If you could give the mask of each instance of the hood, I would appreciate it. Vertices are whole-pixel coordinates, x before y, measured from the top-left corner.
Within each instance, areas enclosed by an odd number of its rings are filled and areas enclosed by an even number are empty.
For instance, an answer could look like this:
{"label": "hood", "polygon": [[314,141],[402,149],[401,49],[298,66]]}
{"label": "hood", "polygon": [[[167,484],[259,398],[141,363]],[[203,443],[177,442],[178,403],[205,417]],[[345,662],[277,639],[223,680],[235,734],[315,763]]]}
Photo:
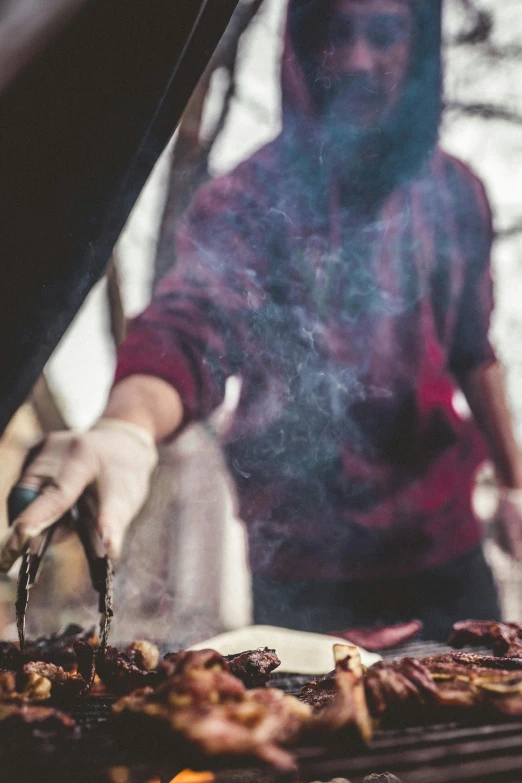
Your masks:
{"label": "hood", "polygon": [[[361,167],[361,181],[356,184],[365,207],[371,202],[377,205],[395,188],[417,176],[437,144],[441,113],[442,80],[441,53],[441,0],[410,0],[416,22],[416,34],[409,71],[403,95],[393,114],[383,125],[379,137],[379,147],[370,177],[367,166]],[[329,0],[289,0],[282,67],[283,136],[293,172],[302,167],[302,174],[317,182],[329,178],[327,162],[328,145],[324,143],[324,133],[320,115],[314,100],[311,87],[315,76],[314,58],[310,56],[319,29],[326,25],[325,8]]]}

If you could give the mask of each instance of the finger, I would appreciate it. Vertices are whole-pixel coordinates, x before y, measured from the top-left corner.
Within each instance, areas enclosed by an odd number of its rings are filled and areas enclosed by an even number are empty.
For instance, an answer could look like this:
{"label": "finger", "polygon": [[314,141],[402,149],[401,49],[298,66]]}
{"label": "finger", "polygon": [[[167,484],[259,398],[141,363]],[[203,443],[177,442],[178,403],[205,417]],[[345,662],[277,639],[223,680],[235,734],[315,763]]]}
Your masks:
{"label": "finger", "polygon": [[67,460],[67,443],[56,438],[55,439],[42,442],[38,444],[35,448],[31,450],[25,462],[24,468],[18,481],[18,485],[39,490],[51,479],[55,478],[61,471],[64,464]]}
{"label": "finger", "polygon": [[95,470],[91,460],[72,458],[66,461],[56,478],[46,477],[41,485],[41,494],[19,516],[14,522],[15,526],[22,531],[22,537],[34,537],[56,522],[68,512],[88,485],[93,481]]}
{"label": "finger", "polygon": [[0,572],[7,573],[18,559],[23,553],[30,539],[21,527],[15,524],[9,531],[0,543]]}
{"label": "finger", "polygon": [[105,547],[108,555],[111,560],[117,560],[120,558],[126,530],[129,522],[119,512],[106,507],[98,516],[97,523],[97,527]]}

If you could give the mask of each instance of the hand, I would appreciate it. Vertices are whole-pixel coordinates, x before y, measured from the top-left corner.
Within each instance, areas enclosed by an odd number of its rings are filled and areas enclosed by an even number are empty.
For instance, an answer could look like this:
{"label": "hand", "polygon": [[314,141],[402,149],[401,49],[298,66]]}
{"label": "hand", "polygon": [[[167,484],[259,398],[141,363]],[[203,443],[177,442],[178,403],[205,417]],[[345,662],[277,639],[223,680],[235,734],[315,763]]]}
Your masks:
{"label": "hand", "polygon": [[522,490],[518,489],[509,489],[501,487],[499,491],[498,506],[494,519],[495,533],[498,544],[512,557],[522,563]]}
{"label": "hand", "polygon": [[40,490],[41,494],[14,522],[0,548],[0,571],[7,571],[22,553],[29,540],[43,532],[67,513],[86,489],[92,486],[97,502],[97,526],[111,559],[119,556],[126,530],[146,500],[152,473],[157,463],[157,451],[152,437],[144,428],[114,419],[103,419],[88,433],[59,432],[48,435],[26,467],[17,485]]}

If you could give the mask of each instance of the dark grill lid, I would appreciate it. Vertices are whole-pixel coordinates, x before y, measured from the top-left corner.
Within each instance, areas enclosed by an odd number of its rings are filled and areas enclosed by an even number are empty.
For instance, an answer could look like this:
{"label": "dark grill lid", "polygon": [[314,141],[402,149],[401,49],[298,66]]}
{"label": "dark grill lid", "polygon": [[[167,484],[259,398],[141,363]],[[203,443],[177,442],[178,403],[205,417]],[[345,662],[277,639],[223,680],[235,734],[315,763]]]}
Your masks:
{"label": "dark grill lid", "polygon": [[[1,339],[0,344],[0,432],[27,395],[51,353],[89,291],[104,270],[118,236],[152,168],[173,133],[184,108],[228,22],[238,0],[192,0],[185,2],[162,0],[49,0],[45,14],[27,0],[2,4],[0,15],[0,41],[6,38],[12,7],[20,14],[27,5],[26,21],[9,34],[10,65],[17,57],[23,64],[7,83],[0,79],[0,132],[2,228],[0,234],[3,279],[0,288]],[[42,46],[28,52],[26,47],[35,45],[26,29],[38,23],[57,32]],[[67,23],[53,25],[53,14],[67,17]],[[19,29],[19,46],[12,41]]]}

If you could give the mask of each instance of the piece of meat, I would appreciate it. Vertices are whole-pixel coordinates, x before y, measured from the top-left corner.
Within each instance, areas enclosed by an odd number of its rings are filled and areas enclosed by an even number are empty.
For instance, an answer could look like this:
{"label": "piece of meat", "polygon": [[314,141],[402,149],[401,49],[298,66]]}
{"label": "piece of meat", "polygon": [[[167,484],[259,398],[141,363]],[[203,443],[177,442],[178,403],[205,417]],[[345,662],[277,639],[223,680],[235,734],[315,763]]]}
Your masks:
{"label": "piece of meat", "polygon": [[67,702],[86,695],[93,683],[95,671],[94,661],[95,655],[94,649],[87,642],[75,642],[74,647],[77,663],[77,672],[66,671],[63,667],[43,661],[31,661],[25,664],[17,676],[18,691],[22,694],[27,694],[27,701],[37,701],[44,700],[43,693],[47,691],[47,699],[51,698],[55,702]]}
{"label": "piece of meat", "polygon": [[322,710],[331,702],[334,697],[336,692],[335,685],[335,670],[321,677],[316,678],[305,685],[301,690],[298,698],[302,701],[310,706],[314,712]]}
{"label": "piece of meat", "polygon": [[14,672],[6,671],[0,673],[0,702],[10,701],[12,695],[16,690],[16,676]]}
{"label": "piece of meat", "polygon": [[466,620],[455,624],[450,635],[448,642],[451,646],[458,648],[468,645],[482,645],[490,647],[496,656],[522,657],[522,625],[517,623],[500,623],[493,621],[480,621]]}
{"label": "piece of meat", "polygon": [[[522,671],[498,668],[503,659],[495,659],[488,656],[477,656],[460,653],[452,653],[444,655],[428,657],[418,661],[410,659],[374,664],[367,672],[365,678],[366,695],[372,716],[389,725],[412,720],[417,723],[427,720],[448,718],[448,709],[452,716],[463,712],[473,716],[483,714],[488,718],[498,714],[511,717],[522,717]],[[490,667],[491,660],[497,662],[497,668]],[[481,661],[489,665],[481,667]]]}
{"label": "piece of meat", "polygon": [[452,661],[470,666],[476,666],[494,669],[509,670],[522,670],[522,658],[498,657],[458,651],[447,655]]}
{"label": "piece of meat", "polygon": [[[222,656],[215,651],[199,651],[208,653],[208,665],[215,663],[221,665],[224,660],[227,664],[227,670],[243,682],[247,688],[257,688],[265,686],[269,679],[272,671],[280,665],[280,661],[274,650],[263,648],[264,649],[253,650],[227,656]],[[179,672],[179,668],[185,652],[179,653],[167,653],[159,665],[159,671],[164,678]]]}
{"label": "piece of meat", "polygon": [[166,728],[170,733],[182,737],[207,755],[236,755],[255,756],[281,769],[294,769],[294,756],[285,746],[296,739],[304,724],[311,717],[311,710],[295,698],[275,689],[257,689],[247,690],[242,682],[230,673],[228,663],[216,651],[205,650],[196,652],[184,652],[170,655],[167,661],[169,668],[169,677],[154,689],[145,688],[122,699],[114,705],[115,715],[138,718],[153,731],[155,726]]}
{"label": "piece of meat", "polygon": [[154,670],[158,667],[160,656],[158,647],[149,641],[136,641],[127,646],[125,653],[130,662],[134,664],[144,671],[150,671]]}
{"label": "piece of meat", "polygon": [[358,648],[354,646],[335,644],[334,648],[335,666],[335,679],[334,697],[326,703],[323,709],[315,712],[304,731],[314,736],[318,733],[326,734],[329,738],[333,738],[341,732],[351,744],[368,743],[373,735],[373,727],[366,700],[362,664]]}
{"label": "piece of meat", "polygon": [[380,651],[390,649],[399,646],[417,635],[423,628],[422,621],[414,620],[410,622],[393,626],[380,626],[372,628],[353,628],[340,632],[331,633],[330,635],[342,638],[354,644],[371,651]]}
{"label": "piece of meat", "polygon": [[[12,700],[22,702],[34,703],[35,702],[42,702],[50,700],[53,687],[52,681],[47,677],[37,672],[28,672],[23,675],[23,679],[20,683],[17,690],[12,696]],[[16,680],[20,681],[20,675],[18,675]]]}
{"label": "piece of meat", "polygon": [[[441,656],[426,662],[438,687],[440,698],[447,701],[453,695],[462,706],[480,708],[513,717],[522,717],[522,671],[495,669],[490,666],[479,666],[476,659],[473,663],[462,654],[455,660],[454,656]],[[484,660],[484,656],[476,656],[476,658]],[[501,664],[504,659],[497,660]],[[486,659],[488,665],[491,659]]]}
{"label": "piece of meat", "polygon": [[233,656],[224,656],[229,664],[231,673],[242,681],[247,688],[258,688],[266,686],[271,674],[281,663],[274,650],[265,647],[264,649],[246,651]]}
{"label": "piece of meat", "polygon": [[[62,701],[72,700],[85,692],[86,686],[85,680],[79,674],[67,672],[61,667],[45,662],[28,662],[23,668],[17,678],[21,692],[35,692],[38,680],[50,682],[50,688],[47,697]],[[28,700],[41,700],[34,698]]]}
{"label": "piece of meat", "polygon": [[84,642],[93,647],[97,647],[98,638],[94,628],[86,630],[77,625],[70,624],[63,630],[52,635],[39,637],[34,642],[28,641],[25,646],[23,656],[25,661],[45,661],[66,668],[76,665],[75,642]]}
{"label": "piece of meat", "polygon": [[227,660],[214,650],[206,649],[198,652],[197,658],[194,656],[192,651],[183,651],[175,653],[167,653],[159,665],[158,670],[162,679],[181,674],[188,669],[193,668],[203,668],[210,669],[215,668],[230,672],[230,666]]}
{"label": "piece of meat", "polygon": [[[157,670],[149,671],[139,666],[124,652],[110,646],[105,649],[105,654],[96,660],[96,672],[103,683],[110,692],[119,696],[128,694],[137,689],[151,685],[156,685],[165,675]],[[135,648],[130,654],[136,659]]]}
{"label": "piece of meat", "polygon": [[74,735],[77,731],[77,724],[71,717],[55,709],[48,707],[7,704],[0,703],[0,736],[11,741],[21,738],[48,735],[64,734],[68,736]]}
{"label": "piece of meat", "polygon": [[370,712],[376,718],[380,718],[385,715],[393,715],[400,714],[402,718],[417,711],[419,707],[435,699],[437,691],[429,670],[424,664],[413,658],[405,658],[395,661],[377,662],[367,670],[365,678],[365,690]]}

